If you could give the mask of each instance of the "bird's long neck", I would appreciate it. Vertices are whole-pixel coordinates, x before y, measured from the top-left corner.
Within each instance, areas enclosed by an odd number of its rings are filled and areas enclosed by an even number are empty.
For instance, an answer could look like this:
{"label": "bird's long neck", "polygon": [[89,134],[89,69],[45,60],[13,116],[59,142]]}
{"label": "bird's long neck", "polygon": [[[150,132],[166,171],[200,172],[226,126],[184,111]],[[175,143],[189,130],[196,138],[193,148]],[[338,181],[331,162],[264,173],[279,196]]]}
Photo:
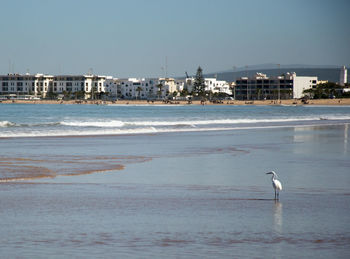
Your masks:
{"label": "bird's long neck", "polygon": [[276,179],[276,175],[273,174],[271,178],[271,181],[274,181]]}

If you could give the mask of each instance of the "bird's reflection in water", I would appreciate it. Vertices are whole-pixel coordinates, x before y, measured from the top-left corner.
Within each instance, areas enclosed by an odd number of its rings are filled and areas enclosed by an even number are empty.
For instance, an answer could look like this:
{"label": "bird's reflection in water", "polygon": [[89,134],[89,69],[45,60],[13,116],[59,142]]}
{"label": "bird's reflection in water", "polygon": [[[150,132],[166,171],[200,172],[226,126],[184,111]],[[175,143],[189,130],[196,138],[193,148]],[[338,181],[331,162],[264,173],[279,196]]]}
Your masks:
{"label": "bird's reflection in water", "polygon": [[274,204],[274,208],[273,212],[274,218],[274,225],[273,225],[275,233],[278,234],[282,234],[283,216],[283,208],[282,203],[277,200],[276,200]]}

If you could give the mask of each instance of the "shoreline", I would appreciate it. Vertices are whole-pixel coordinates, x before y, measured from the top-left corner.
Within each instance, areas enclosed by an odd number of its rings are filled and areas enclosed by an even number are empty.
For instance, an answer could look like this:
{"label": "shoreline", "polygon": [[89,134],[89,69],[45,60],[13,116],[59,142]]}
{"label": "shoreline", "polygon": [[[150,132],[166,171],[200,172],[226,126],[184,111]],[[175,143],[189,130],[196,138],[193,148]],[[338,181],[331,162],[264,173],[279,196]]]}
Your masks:
{"label": "shoreline", "polygon": [[215,103],[207,101],[203,102],[197,100],[190,102],[182,100],[177,100],[169,101],[165,102],[160,100],[155,101],[139,100],[119,100],[115,101],[93,100],[4,100],[0,101],[0,103],[9,104],[13,103],[16,104],[84,104],[107,105],[170,105],[233,105],[238,105],[236,106],[245,105],[272,105],[270,106],[279,105],[285,105],[298,106],[302,105],[306,106],[311,105],[350,105],[350,98],[346,98],[342,99],[312,99],[305,102],[301,100],[290,99],[277,101],[278,100],[256,100],[252,101],[236,100],[228,100],[222,101]]}

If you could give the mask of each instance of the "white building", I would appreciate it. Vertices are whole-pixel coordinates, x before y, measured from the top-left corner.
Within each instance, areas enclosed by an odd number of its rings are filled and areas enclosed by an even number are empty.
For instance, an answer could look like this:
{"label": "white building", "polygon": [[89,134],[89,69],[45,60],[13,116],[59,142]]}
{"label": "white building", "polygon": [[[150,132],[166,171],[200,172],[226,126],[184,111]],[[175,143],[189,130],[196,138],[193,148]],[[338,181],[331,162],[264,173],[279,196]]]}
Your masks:
{"label": "white building", "polygon": [[218,80],[215,78],[205,78],[205,91],[210,91],[214,93],[225,93],[229,95],[233,94],[232,93],[232,91],[230,89],[228,82],[222,80]]}
{"label": "white building", "polygon": [[59,94],[66,92],[73,94],[78,92],[82,92],[85,94],[85,98],[89,98],[91,96],[91,92],[98,93],[105,92],[105,84],[106,78],[105,76],[91,75],[60,75],[56,76],[40,74],[33,75],[27,74],[23,75],[17,74],[7,74],[9,75],[0,76],[0,95],[11,95],[9,94],[24,95],[28,94],[45,97],[50,93]]}
{"label": "white building", "polygon": [[180,80],[176,80],[173,78],[130,78],[126,79],[119,79],[117,85],[117,95],[119,98],[130,99],[164,99],[173,96],[173,94],[179,95],[179,92],[183,90],[184,82]]}
{"label": "white building", "polygon": [[[215,78],[204,78],[205,90],[206,91],[210,91],[213,93],[225,93],[229,95],[233,94],[232,93],[228,82],[222,80],[218,80]],[[192,78],[186,78],[185,83],[185,87],[189,93],[193,92],[193,83],[194,85],[195,78],[191,77]]]}
{"label": "white building", "polygon": [[120,79],[118,80],[117,91],[117,96],[121,98],[130,99],[152,99],[157,98],[158,85],[158,81],[157,79],[149,78],[139,78],[141,79],[135,78],[130,78],[126,79]]}
{"label": "white building", "polygon": [[287,74],[285,77],[287,77],[287,80],[293,80],[293,98],[297,98],[298,99],[303,97],[304,96],[303,91],[308,89],[315,88],[316,88],[318,82],[318,78],[317,77],[303,76],[296,76],[296,73],[291,73],[293,74],[288,73]]}
{"label": "white building", "polygon": [[114,78],[111,76],[107,76],[104,82],[104,92],[108,94],[109,97],[113,98],[117,98],[118,94],[118,88],[119,82],[118,78]]}
{"label": "white building", "polygon": [[345,66],[343,66],[340,71],[340,80],[339,82],[341,86],[345,86],[345,85],[347,82],[347,70]]}

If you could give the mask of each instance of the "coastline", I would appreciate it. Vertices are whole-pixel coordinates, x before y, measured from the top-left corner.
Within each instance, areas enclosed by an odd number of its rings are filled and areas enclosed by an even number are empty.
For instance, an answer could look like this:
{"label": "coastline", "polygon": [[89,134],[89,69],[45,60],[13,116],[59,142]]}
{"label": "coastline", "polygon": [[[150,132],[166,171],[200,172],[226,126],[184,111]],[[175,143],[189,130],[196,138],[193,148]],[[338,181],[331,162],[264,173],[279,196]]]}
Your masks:
{"label": "coastline", "polygon": [[238,100],[226,100],[219,103],[215,103],[207,101],[203,103],[202,101],[197,100],[190,102],[182,100],[176,100],[165,102],[164,101],[130,100],[105,101],[103,100],[4,100],[0,101],[0,103],[4,103],[7,104],[11,103],[20,104],[79,104],[112,105],[273,105],[326,105],[324,106],[333,105],[350,105],[350,98],[345,98],[343,99],[311,99],[306,102],[302,102],[302,100],[296,100],[292,99],[284,100],[276,101],[278,100],[256,100],[252,101]]}

